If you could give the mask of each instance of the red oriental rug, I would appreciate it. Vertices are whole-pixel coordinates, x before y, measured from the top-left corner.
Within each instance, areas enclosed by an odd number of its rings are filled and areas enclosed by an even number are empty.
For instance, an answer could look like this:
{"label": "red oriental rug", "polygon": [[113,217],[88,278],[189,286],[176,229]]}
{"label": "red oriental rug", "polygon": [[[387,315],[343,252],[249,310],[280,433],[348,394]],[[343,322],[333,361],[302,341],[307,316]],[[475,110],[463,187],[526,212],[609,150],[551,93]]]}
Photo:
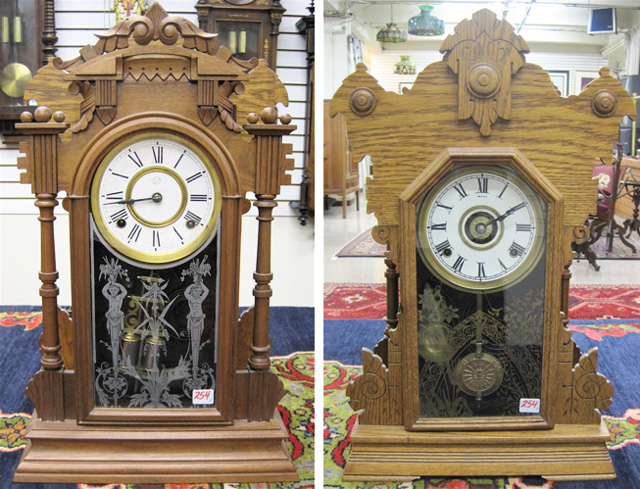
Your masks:
{"label": "red oriental rug", "polygon": [[[626,285],[607,286],[603,285],[582,285],[570,287],[569,318],[575,320],[640,319],[640,286]],[[327,283],[324,287],[324,319],[383,319],[386,313],[386,288],[384,284]]]}

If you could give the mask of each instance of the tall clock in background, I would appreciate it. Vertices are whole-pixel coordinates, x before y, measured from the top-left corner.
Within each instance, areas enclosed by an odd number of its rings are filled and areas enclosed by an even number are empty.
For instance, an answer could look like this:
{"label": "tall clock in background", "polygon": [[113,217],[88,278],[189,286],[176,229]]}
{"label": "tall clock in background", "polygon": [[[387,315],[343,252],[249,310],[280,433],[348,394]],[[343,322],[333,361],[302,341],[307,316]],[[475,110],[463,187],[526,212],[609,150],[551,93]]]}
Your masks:
{"label": "tall clock in background", "polygon": [[280,23],[285,10],[282,6],[280,0],[199,0],[195,7],[198,13],[199,25],[201,29],[218,34],[217,43],[228,47],[236,59],[247,61],[253,58],[266,59],[270,68],[275,70],[277,53],[277,41]]}
{"label": "tall clock in background", "polygon": [[44,18],[45,2],[41,0],[3,0],[0,4],[0,131],[4,134],[16,133],[13,124],[18,121],[20,113],[24,111],[26,104],[23,97],[26,86],[37,70],[42,65],[43,55],[43,46],[42,35],[44,28]]}

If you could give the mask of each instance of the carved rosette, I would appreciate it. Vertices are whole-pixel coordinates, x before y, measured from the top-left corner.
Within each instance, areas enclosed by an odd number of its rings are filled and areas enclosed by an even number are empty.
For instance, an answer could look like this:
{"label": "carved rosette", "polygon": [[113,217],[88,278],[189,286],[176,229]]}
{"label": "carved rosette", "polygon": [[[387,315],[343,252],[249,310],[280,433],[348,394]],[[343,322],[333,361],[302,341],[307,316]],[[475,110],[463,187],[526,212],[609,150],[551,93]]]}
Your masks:
{"label": "carved rosette", "polygon": [[444,59],[448,65],[458,76],[458,119],[463,120],[471,118],[480,126],[480,133],[484,136],[490,136],[491,126],[499,118],[509,121],[511,114],[511,77],[521,68],[525,61],[524,54],[530,50],[521,36],[515,34],[512,26],[505,21],[498,20],[493,12],[485,9],[475,13],[470,20],[464,20],[456,26],[454,35],[447,36],[439,51],[445,54]]}
{"label": "carved rosette", "polygon": [[592,100],[592,110],[598,117],[605,118],[611,117],[616,113],[617,103],[617,99],[614,93],[606,89],[602,89],[594,94]]}
{"label": "carved rosette", "polygon": [[349,100],[349,104],[352,112],[357,115],[362,117],[367,116],[373,113],[377,104],[377,98],[374,92],[370,89],[365,87],[355,89]]}

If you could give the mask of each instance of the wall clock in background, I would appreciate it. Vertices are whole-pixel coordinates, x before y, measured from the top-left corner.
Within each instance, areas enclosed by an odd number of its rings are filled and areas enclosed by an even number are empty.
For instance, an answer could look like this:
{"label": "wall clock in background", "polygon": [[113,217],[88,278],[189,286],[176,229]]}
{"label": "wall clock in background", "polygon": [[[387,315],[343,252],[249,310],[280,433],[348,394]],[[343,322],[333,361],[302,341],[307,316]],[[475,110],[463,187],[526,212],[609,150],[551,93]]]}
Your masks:
{"label": "wall clock in background", "polygon": [[253,58],[266,59],[270,68],[275,70],[277,57],[277,44],[280,23],[285,10],[279,0],[199,0],[195,6],[198,16],[200,28],[208,32],[218,33],[217,43],[229,47],[234,57],[240,60],[248,61]]}
{"label": "wall clock in background", "polygon": [[[53,13],[53,6],[51,1],[39,0],[7,0],[0,3],[0,131],[6,135],[17,135],[13,126],[19,119],[20,114],[29,105],[22,99],[28,83],[42,65],[44,57],[53,55],[55,51],[55,25],[52,14],[45,15],[45,10]],[[46,46],[43,40],[43,34],[46,39]],[[47,20],[47,26],[45,26],[45,16]]]}

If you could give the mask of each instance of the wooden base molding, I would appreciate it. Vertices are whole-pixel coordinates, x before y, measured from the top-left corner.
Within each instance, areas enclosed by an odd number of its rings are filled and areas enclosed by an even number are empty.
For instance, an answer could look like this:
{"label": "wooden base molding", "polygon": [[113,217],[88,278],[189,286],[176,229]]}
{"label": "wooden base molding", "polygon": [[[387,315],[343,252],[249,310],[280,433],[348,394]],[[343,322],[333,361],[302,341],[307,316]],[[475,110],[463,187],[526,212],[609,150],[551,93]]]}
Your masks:
{"label": "wooden base molding", "polygon": [[343,477],[344,481],[387,480],[408,480],[423,476],[541,476],[550,480],[614,479],[616,475],[605,444],[609,437],[604,421],[599,425],[558,425],[552,430],[538,430],[499,432],[408,432],[401,426],[356,425],[351,437],[353,446]]}
{"label": "wooden base molding", "polygon": [[116,431],[111,427],[79,425],[74,421],[56,422],[41,421],[34,416],[27,436],[29,443],[14,477],[14,482],[85,483],[173,483],[248,482],[266,482],[299,481],[299,476],[285,446],[286,431],[280,421],[256,422],[236,421],[233,426],[212,429],[205,427],[189,427],[177,432],[157,428],[132,428]]}

